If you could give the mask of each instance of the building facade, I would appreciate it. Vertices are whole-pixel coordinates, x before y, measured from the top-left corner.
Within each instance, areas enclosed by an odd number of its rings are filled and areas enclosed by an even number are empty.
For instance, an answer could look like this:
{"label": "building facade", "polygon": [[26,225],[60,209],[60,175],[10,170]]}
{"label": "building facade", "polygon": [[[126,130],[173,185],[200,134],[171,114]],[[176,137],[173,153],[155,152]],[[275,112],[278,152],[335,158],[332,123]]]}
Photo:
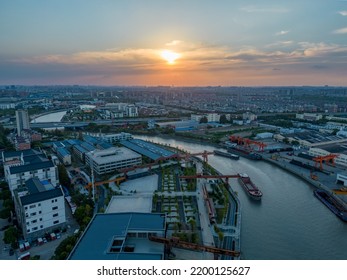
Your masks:
{"label": "building facade", "polygon": [[17,135],[21,135],[23,129],[27,129],[30,130],[30,124],[28,112],[27,110],[17,110],[16,113],[16,119],[17,131]]}
{"label": "building facade", "polygon": [[3,152],[2,156],[3,158],[5,179],[9,186],[12,196],[17,188],[25,186],[25,182],[30,179],[36,177],[40,180],[46,180],[50,182],[54,187],[59,185],[58,173],[57,168],[52,161],[46,158],[45,155],[34,150],[25,150],[27,151],[7,152]]}
{"label": "building facade", "polygon": [[65,225],[66,221],[64,196],[61,188],[52,186],[47,180],[40,181],[38,178],[34,177],[26,181],[25,186],[15,190],[14,195],[15,209],[19,225],[21,226],[23,233],[24,239],[28,240],[32,240],[41,236],[45,233]]}
{"label": "building facade", "polygon": [[134,166],[141,165],[142,161],[142,156],[139,154],[129,149],[122,147],[119,148],[113,147],[108,149],[102,150],[97,150],[90,152],[86,154],[86,164],[92,167],[95,173],[100,174],[98,175],[109,173],[117,170]]}

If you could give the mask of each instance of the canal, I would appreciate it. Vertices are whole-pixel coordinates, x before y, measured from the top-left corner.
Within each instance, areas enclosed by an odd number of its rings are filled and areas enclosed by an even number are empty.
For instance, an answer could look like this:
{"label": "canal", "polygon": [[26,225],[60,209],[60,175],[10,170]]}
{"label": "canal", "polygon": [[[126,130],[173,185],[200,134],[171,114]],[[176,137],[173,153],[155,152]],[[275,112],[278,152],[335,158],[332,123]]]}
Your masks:
{"label": "canal", "polygon": [[[253,161],[243,158],[239,160],[233,160],[217,156],[209,156],[209,164],[219,171],[224,174],[247,173],[263,193],[261,202],[254,201],[249,198],[236,180],[231,180],[230,185],[236,191],[241,202],[242,219],[241,232],[241,259],[260,260],[286,260],[290,259],[299,260],[322,260],[347,259],[347,224],[338,219],[331,211],[313,196],[313,188],[306,183],[281,169],[262,161]],[[156,137],[136,136],[138,138],[172,146],[191,152],[212,151],[216,148],[212,146]]]}

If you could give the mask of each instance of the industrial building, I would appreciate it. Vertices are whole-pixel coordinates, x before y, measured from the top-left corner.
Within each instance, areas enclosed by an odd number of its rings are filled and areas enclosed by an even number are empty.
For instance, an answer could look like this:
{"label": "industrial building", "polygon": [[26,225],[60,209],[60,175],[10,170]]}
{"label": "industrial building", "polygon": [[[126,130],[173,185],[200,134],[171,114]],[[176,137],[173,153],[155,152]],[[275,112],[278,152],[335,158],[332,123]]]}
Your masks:
{"label": "industrial building", "polygon": [[102,150],[96,150],[86,153],[86,164],[93,167],[94,172],[100,175],[112,172],[121,169],[138,165],[141,165],[142,161],[142,156],[139,154],[129,149],[122,147],[119,148],[113,147],[108,149]]}
{"label": "industrial building", "polygon": [[72,164],[71,157],[71,156],[70,152],[66,149],[62,147],[61,147],[57,149],[57,155],[60,161],[66,166],[68,166]]}
{"label": "industrial building", "polygon": [[121,144],[126,147],[136,152],[153,160],[157,160],[161,157],[167,157],[172,156],[176,153],[163,148],[158,145],[147,142],[140,139],[134,139],[132,140],[126,141],[122,141]]}
{"label": "industrial building", "polygon": [[108,213],[104,214],[96,214],[91,221],[70,254],[68,259],[73,260],[160,260],[164,259],[164,245],[162,244],[153,242],[148,239],[151,236],[165,237],[165,231],[166,225],[165,214],[149,213]]}
{"label": "industrial building", "polygon": [[51,183],[46,180],[40,180],[36,177],[35,177],[25,181],[25,186],[19,188],[14,191],[14,197],[15,209],[19,225],[21,226],[25,240],[32,240],[42,235],[46,232],[54,230],[55,228],[62,227],[66,222],[64,196],[61,187],[54,187]]}
{"label": "industrial building", "polygon": [[133,138],[132,134],[123,132],[114,134],[96,133],[88,133],[83,135],[83,137],[85,140],[86,141],[91,141],[93,137],[96,141],[103,141],[109,143],[116,143],[122,141],[133,139]]}

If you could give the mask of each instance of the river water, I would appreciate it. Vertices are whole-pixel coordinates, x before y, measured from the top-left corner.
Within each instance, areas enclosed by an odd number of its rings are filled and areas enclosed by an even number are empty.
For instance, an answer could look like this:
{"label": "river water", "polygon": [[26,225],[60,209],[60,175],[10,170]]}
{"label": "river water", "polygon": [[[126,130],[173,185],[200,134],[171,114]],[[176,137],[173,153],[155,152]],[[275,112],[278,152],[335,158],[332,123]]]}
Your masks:
{"label": "river water", "polygon": [[[340,259],[347,260],[347,224],[338,219],[329,209],[313,196],[313,188],[305,182],[277,167],[262,161],[253,161],[243,158],[237,161],[217,156],[209,156],[209,164],[222,173],[226,174],[247,173],[263,193],[261,202],[252,201],[245,193],[236,180],[231,180],[230,185],[236,191],[241,202],[242,215],[241,238],[241,258],[253,260],[322,260]],[[212,146],[156,137],[138,136],[138,138],[172,146],[191,152],[212,151],[216,148]]]}
{"label": "river water", "polygon": [[34,119],[34,120],[31,121],[31,123],[38,123],[55,122],[60,122],[66,113],[68,111],[64,111],[60,112],[57,112],[44,115]]}

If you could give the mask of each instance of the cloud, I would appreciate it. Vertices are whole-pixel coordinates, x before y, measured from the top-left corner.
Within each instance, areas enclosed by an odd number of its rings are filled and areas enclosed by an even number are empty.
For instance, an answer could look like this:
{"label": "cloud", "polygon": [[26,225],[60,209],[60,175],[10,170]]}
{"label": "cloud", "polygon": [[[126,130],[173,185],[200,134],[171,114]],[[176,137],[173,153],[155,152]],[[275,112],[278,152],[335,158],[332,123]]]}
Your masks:
{"label": "cloud", "polygon": [[343,16],[347,16],[347,11],[345,10],[343,11],[339,11],[338,13]]}
{"label": "cloud", "polygon": [[347,32],[347,27],[339,29],[333,31],[334,34],[346,34]]}
{"label": "cloud", "polygon": [[174,40],[170,42],[165,44],[167,46],[175,46],[179,45],[183,43],[183,41],[178,40]]}
{"label": "cloud", "polygon": [[283,30],[281,31],[276,33],[275,35],[277,36],[281,36],[289,33],[289,31],[287,30]]}
{"label": "cloud", "polygon": [[249,13],[286,13],[290,11],[286,8],[282,7],[258,7],[254,5],[248,5],[250,6],[245,6],[240,8],[240,10]]}

